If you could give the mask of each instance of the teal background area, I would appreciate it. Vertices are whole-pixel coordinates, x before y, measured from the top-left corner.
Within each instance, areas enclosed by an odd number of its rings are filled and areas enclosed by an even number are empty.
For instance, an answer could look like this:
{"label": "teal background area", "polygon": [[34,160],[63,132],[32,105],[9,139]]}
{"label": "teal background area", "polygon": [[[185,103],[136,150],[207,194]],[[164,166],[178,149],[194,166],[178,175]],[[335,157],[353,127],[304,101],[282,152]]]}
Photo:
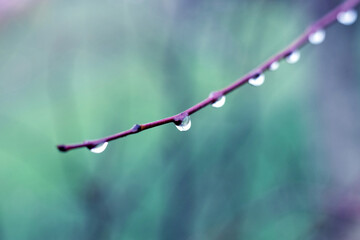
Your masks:
{"label": "teal background area", "polygon": [[245,85],[227,96],[226,103],[221,109],[207,107],[191,116],[192,126],[188,132],[179,132],[172,123],[111,142],[103,154],[94,154],[84,148],[63,154],[56,149],[57,144],[82,142],[87,139],[95,139],[128,129],[135,123],[146,123],[176,114],[203,100],[213,91],[227,86],[282,49],[304,31],[306,27],[342,1],[189,0],[108,0],[100,1],[0,0],[0,239],[182,239],[244,239],[249,240],[294,239],[341,239],[354,240],[360,238],[360,208],[359,181],[360,161],[359,86],[360,28],[358,23],[351,26],[335,24],[328,29],[325,42],[318,46],[307,45],[301,50],[301,60],[293,65],[282,62],[278,71],[266,73],[265,84],[260,87]]}

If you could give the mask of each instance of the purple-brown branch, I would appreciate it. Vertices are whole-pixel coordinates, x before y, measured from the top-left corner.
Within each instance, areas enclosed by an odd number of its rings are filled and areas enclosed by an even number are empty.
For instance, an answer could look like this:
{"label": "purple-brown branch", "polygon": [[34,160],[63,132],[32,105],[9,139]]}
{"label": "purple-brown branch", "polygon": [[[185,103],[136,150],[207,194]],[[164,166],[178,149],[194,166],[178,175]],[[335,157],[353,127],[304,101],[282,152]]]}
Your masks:
{"label": "purple-brown branch", "polygon": [[224,89],[214,92],[207,98],[195,105],[179,114],[166,118],[152,122],[140,125],[136,124],[130,129],[110,136],[95,140],[82,142],[78,144],[60,145],[57,146],[58,150],[65,152],[73,149],[85,147],[91,149],[102,143],[107,142],[130,135],[135,134],[148,129],[170,123],[173,123],[177,125],[181,124],[182,120],[186,117],[215,102],[221,97],[231,92],[246,83],[251,79],[267,71],[272,63],[277,62],[285,58],[295,51],[299,49],[303,46],[308,43],[309,36],[319,30],[324,29],[335,22],[339,13],[352,9],[360,3],[360,0],[347,0],[328,13],[309,27],[292,43],[283,50],[269,59],[267,61],[256,68]]}

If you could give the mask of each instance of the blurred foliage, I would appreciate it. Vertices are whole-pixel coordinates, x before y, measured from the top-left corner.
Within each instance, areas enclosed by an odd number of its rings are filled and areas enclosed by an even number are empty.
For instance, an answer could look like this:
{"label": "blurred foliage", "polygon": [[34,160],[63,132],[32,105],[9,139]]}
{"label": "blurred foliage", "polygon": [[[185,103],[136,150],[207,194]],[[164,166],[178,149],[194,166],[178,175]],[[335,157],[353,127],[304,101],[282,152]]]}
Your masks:
{"label": "blurred foliage", "polygon": [[[279,71],[266,73],[266,83],[260,89],[246,85],[228,96],[225,106],[220,109],[206,108],[192,116],[192,129],[188,132],[179,132],[171,124],[112,142],[103,154],[93,154],[84,148],[64,154],[56,151],[55,144],[75,142],[102,137],[130,128],[133,124],[153,121],[182,111],[205,98],[211,91],[225,87],[289,43],[320,15],[307,11],[315,6],[306,1],[298,5],[283,1],[257,1],[145,0],[65,1],[15,0],[13,5],[1,0],[0,37],[0,141],[0,239],[273,239],[307,239],[320,231],[315,227],[329,218],[324,197],[336,183],[332,165],[325,161],[328,146],[321,132],[313,130],[322,126],[323,115],[318,112],[321,107],[321,88],[314,84],[314,76],[321,76],[324,63],[319,60],[320,53],[343,44],[350,35],[338,35],[339,27],[329,32],[328,38],[336,39],[338,44],[324,44],[316,48],[310,46],[303,49],[301,61],[293,66],[282,62]],[[358,39],[359,26],[345,29],[357,33],[351,36]],[[321,15],[336,4],[324,4]],[[335,58],[348,53],[344,51],[325,59]],[[355,152],[352,159],[360,159]],[[353,64],[349,69],[356,70]]]}

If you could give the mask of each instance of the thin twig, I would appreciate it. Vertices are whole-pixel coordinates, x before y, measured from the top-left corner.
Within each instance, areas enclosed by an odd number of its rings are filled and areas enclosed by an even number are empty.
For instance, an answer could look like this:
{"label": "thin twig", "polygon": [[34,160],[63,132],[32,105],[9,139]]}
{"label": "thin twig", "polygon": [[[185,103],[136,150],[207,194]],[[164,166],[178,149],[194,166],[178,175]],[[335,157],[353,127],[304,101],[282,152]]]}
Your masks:
{"label": "thin twig", "polygon": [[179,125],[185,117],[190,115],[211,104],[216,102],[217,100],[248,82],[251,78],[255,78],[269,69],[272,63],[277,62],[287,57],[292,53],[307,44],[309,36],[319,30],[327,28],[330,25],[335,22],[339,13],[349,10],[360,4],[360,0],[347,0],[328,13],[310,26],[293,42],[283,50],[278,53],[253,70],[224,89],[214,92],[207,98],[195,105],[179,114],[166,118],[152,122],[140,125],[136,124],[130,129],[110,136],[95,140],[87,141],[78,144],[60,145],[57,146],[58,150],[65,152],[73,149],[85,147],[91,149],[102,143],[107,142],[130,135],[138,133],[142,131],[169,123],[173,123]]}

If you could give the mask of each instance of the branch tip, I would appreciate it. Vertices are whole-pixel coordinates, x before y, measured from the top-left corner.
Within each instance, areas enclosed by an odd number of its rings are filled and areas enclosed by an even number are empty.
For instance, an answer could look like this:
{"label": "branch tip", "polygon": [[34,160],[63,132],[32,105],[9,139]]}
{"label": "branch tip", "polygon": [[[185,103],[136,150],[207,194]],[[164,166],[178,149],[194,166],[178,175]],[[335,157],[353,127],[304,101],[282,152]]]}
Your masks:
{"label": "branch tip", "polygon": [[57,149],[62,152],[66,152],[68,150],[65,145],[59,145],[58,144]]}

